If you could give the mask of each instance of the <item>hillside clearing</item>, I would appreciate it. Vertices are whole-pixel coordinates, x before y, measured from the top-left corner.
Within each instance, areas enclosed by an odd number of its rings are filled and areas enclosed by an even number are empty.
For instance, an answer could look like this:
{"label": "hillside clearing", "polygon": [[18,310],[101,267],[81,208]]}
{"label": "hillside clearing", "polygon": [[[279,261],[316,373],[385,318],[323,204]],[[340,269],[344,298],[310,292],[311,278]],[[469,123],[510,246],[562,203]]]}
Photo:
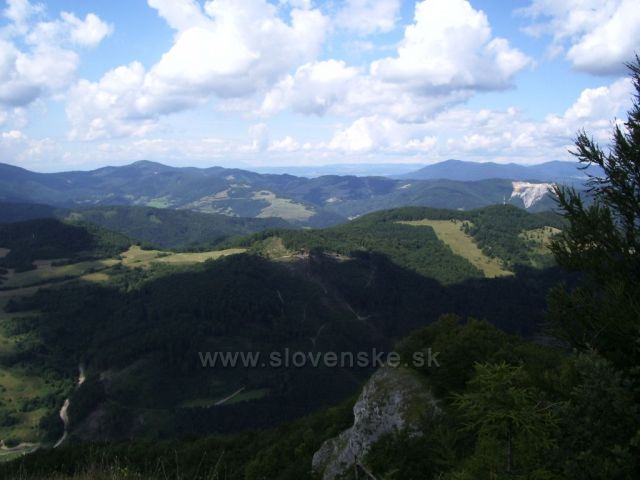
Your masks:
{"label": "hillside clearing", "polygon": [[165,252],[157,250],[144,250],[137,246],[132,246],[128,251],[122,254],[122,265],[132,267],[148,267],[154,263],[159,263],[175,265],[183,265],[201,263],[208,260],[217,259],[225,256],[243,253],[247,249],[240,248],[236,248],[203,252],[183,253],[179,253]]}
{"label": "hillside clearing", "polygon": [[19,288],[41,283],[53,281],[53,282],[72,277],[78,277],[114,266],[118,261],[114,259],[106,259],[100,260],[80,262],[66,265],[54,265],[52,260],[40,261],[34,262],[36,269],[18,273],[13,272],[7,275],[7,279],[1,286],[11,288]]}
{"label": "hillside clearing", "polygon": [[306,221],[316,213],[310,210],[303,205],[287,199],[277,197],[273,192],[267,191],[258,191],[253,196],[253,200],[264,200],[270,204],[266,207],[257,215],[257,218],[279,217],[285,220],[302,221]]}
{"label": "hillside clearing", "polygon": [[436,220],[422,219],[424,220],[406,221],[399,221],[398,223],[407,225],[418,226],[427,226],[432,228],[439,239],[451,248],[454,253],[466,259],[472,264],[481,270],[487,278],[493,278],[503,276],[513,275],[513,272],[506,270],[498,259],[491,258],[484,254],[469,235],[463,232],[461,228],[463,223],[455,220]]}

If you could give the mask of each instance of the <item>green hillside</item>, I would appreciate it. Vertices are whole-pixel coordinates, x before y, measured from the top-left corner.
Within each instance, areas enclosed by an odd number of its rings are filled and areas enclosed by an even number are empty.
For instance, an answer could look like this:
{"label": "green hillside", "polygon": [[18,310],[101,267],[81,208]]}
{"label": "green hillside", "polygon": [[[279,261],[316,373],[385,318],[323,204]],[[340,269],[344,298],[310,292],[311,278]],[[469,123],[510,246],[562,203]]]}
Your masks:
{"label": "green hillside", "polygon": [[90,207],[67,209],[43,205],[0,202],[0,224],[47,218],[54,218],[67,222],[92,224],[127,236],[138,241],[162,248],[181,249],[209,249],[222,242],[234,237],[241,236],[271,228],[293,228],[290,224],[279,218],[252,218],[236,217],[219,214],[208,214],[185,210],[176,210],[148,207],[126,206]]}
{"label": "green hillside", "polygon": [[54,219],[40,219],[6,224],[0,224],[0,247],[8,249],[8,253],[0,259],[0,267],[9,268],[21,271],[35,268],[34,261],[38,260],[92,258],[99,258],[113,256],[127,249],[131,242],[128,238],[123,235],[90,224],[82,225],[67,223]]}
{"label": "green hillside", "polygon": [[278,218],[240,218],[217,214],[208,214],[184,210],[175,210],[146,207],[95,207],[58,212],[58,215],[68,220],[86,222],[119,232],[137,240],[162,248],[173,248],[186,249],[190,248],[205,249],[212,248],[231,237],[241,236],[271,228],[286,228],[290,226],[286,221]]}
{"label": "green hillside", "polygon": [[[420,207],[409,207],[372,213],[336,227],[318,230],[276,230],[258,234],[238,244],[249,246],[257,253],[263,252],[265,239],[277,237],[290,252],[306,252],[316,249],[346,255],[361,251],[382,253],[400,266],[445,283],[459,282],[468,278],[490,277],[510,274],[519,266],[540,267],[553,265],[551,252],[544,248],[533,238],[526,237],[525,233],[536,229],[553,228],[557,229],[563,227],[563,220],[555,214],[549,213],[532,214],[510,205],[498,205],[470,211],[443,210]],[[455,222],[455,228],[447,230],[449,234],[458,232],[456,236],[442,234],[442,223],[436,224],[432,222]]]}
{"label": "green hillside", "polygon": [[[529,271],[524,275],[484,280],[482,271],[443,242],[431,228],[400,224],[400,220],[447,212],[413,209],[377,213],[328,230],[283,230],[255,235],[234,243],[239,249],[182,253],[147,250],[124,243],[96,241],[96,231],[106,236],[106,231],[84,224],[67,224],[51,219],[3,225],[6,259],[27,240],[34,270],[9,273],[1,292],[4,309],[0,322],[2,330],[0,364],[7,377],[0,381],[10,402],[1,406],[7,421],[0,431],[9,443],[52,442],[62,434],[58,411],[65,398],[70,398],[70,434],[81,439],[137,437],[154,438],[225,432],[276,425],[353,395],[370,370],[366,368],[203,368],[198,352],[224,351],[259,352],[310,350],[352,352],[389,348],[392,341],[450,311],[465,315],[473,312],[508,330],[530,335],[542,321],[544,293],[556,280],[556,272]],[[87,381],[80,387],[72,387],[81,364]],[[67,258],[67,262],[55,263],[44,258]],[[86,259],[87,251],[103,258]],[[73,234],[76,243],[66,241],[67,234]],[[137,425],[135,418],[144,418],[144,427]]]}

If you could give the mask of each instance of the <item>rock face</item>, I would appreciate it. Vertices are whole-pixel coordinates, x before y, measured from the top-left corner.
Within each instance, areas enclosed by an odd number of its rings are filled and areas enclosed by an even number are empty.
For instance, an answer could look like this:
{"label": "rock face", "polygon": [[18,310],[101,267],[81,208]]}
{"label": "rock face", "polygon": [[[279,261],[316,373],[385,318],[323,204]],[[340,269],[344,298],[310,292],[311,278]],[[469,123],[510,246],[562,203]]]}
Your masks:
{"label": "rock face", "polygon": [[434,415],[439,411],[434,398],[425,384],[409,369],[384,367],[374,374],[364,388],[354,407],[354,425],[336,437],[325,442],[313,457],[313,470],[322,476],[322,480],[331,480],[342,474],[356,463],[360,463],[373,444],[384,435],[392,432],[404,430],[417,435],[418,420],[425,416]]}
{"label": "rock face", "polygon": [[530,208],[539,202],[550,192],[554,185],[553,183],[540,183],[520,182],[514,181],[512,184],[513,190],[510,199],[517,198],[521,198],[526,209]]}

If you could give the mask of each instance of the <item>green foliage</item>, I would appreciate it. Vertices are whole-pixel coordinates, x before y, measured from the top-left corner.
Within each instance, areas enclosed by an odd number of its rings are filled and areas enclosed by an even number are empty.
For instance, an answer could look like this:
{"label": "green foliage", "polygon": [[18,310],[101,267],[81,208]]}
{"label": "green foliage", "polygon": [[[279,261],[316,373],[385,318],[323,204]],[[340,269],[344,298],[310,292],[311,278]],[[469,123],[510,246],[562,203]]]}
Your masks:
{"label": "green foliage", "polygon": [[270,228],[285,228],[290,225],[285,221],[275,218],[241,218],[218,214],[199,213],[187,210],[175,210],[133,206],[110,206],[79,209],[63,212],[64,217],[97,225],[110,230],[119,232],[137,240],[162,248],[200,250],[210,249],[233,237],[249,234]]}
{"label": "green foliage", "polygon": [[539,472],[545,463],[545,455],[555,444],[558,405],[548,403],[541,392],[531,386],[522,368],[503,363],[495,364],[484,363],[475,365],[474,375],[468,383],[466,392],[455,396],[454,403],[467,430],[473,432],[477,439],[473,454],[465,463],[464,472],[474,477],[509,476],[516,478],[528,478],[533,471]]}
{"label": "green foliage", "polygon": [[640,175],[640,58],[636,57],[636,63],[628,65],[635,89],[634,104],[623,127],[617,124],[613,131],[613,145],[606,153],[583,131],[577,136],[574,154],[584,166],[596,164],[604,172],[602,176],[590,175],[589,190],[591,203],[587,205],[575,190],[557,187],[558,204],[570,224],[551,247],[560,265],[568,269],[584,273],[584,280],[577,290],[557,289],[551,299],[551,314],[561,333],[575,345],[583,349],[592,347],[623,369],[637,366],[640,361],[640,288]]}
{"label": "green foliage", "polygon": [[568,400],[559,412],[561,432],[560,450],[572,453],[563,457],[563,471],[568,478],[579,480],[593,480],[602,478],[619,479],[632,479],[638,474],[637,448],[640,437],[640,410],[629,381],[607,361],[595,353],[580,354],[574,361],[575,382],[568,392]]}
{"label": "green foliage", "polygon": [[227,436],[213,436],[195,439],[184,439],[178,442],[165,440],[152,443],[138,441],[124,444],[90,444],[72,443],[54,450],[41,450],[8,464],[0,464],[0,474],[2,478],[40,479],[55,475],[79,475],[79,478],[107,478],[111,479],[152,478],[206,480],[222,478],[255,480],[267,478],[275,480],[297,480],[311,477],[311,457],[323,442],[344,430],[353,422],[352,409],[353,399],[277,428]]}
{"label": "green foliage", "polygon": [[549,264],[550,257],[544,260],[534,251],[521,236],[522,231],[545,227],[562,227],[562,219],[550,213],[532,214],[507,204],[465,212],[418,207],[409,207],[373,213],[336,227],[319,230],[278,230],[264,232],[235,243],[239,246],[252,246],[257,254],[265,239],[272,237],[281,238],[286,248],[296,252],[316,249],[346,255],[361,251],[382,253],[399,265],[447,284],[459,282],[469,278],[481,278],[483,273],[466,259],[454,254],[450,247],[437,238],[431,227],[416,228],[399,222],[425,219],[436,220],[455,220],[466,226],[468,234],[472,236],[486,255],[499,259],[509,268],[521,265],[533,266],[542,263]]}

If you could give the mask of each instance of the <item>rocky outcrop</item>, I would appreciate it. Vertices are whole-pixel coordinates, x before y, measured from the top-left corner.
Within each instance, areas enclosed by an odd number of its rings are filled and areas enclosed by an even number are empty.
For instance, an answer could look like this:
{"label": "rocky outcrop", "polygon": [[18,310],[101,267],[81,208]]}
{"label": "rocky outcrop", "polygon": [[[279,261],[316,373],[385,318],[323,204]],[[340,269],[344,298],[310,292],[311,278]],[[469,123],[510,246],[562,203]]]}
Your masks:
{"label": "rocky outcrop", "polygon": [[384,367],[374,374],[364,388],[354,407],[354,425],[336,437],[325,442],[313,457],[313,470],[322,476],[323,480],[331,480],[342,474],[356,463],[360,464],[368,451],[383,435],[397,431],[407,431],[411,434],[419,435],[417,427],[421,418],[434,415],[439,411],[436,401],[422,379],[409,369]]}
{"label": "rocky outcrop", "polygon": [[513,190],[510,199],[519,198],[523,201],[525,208],[530,208],[534,206],[538,203],[551,192],[554,185],[553,183],[535,183],[514,181],[512,184]]}

